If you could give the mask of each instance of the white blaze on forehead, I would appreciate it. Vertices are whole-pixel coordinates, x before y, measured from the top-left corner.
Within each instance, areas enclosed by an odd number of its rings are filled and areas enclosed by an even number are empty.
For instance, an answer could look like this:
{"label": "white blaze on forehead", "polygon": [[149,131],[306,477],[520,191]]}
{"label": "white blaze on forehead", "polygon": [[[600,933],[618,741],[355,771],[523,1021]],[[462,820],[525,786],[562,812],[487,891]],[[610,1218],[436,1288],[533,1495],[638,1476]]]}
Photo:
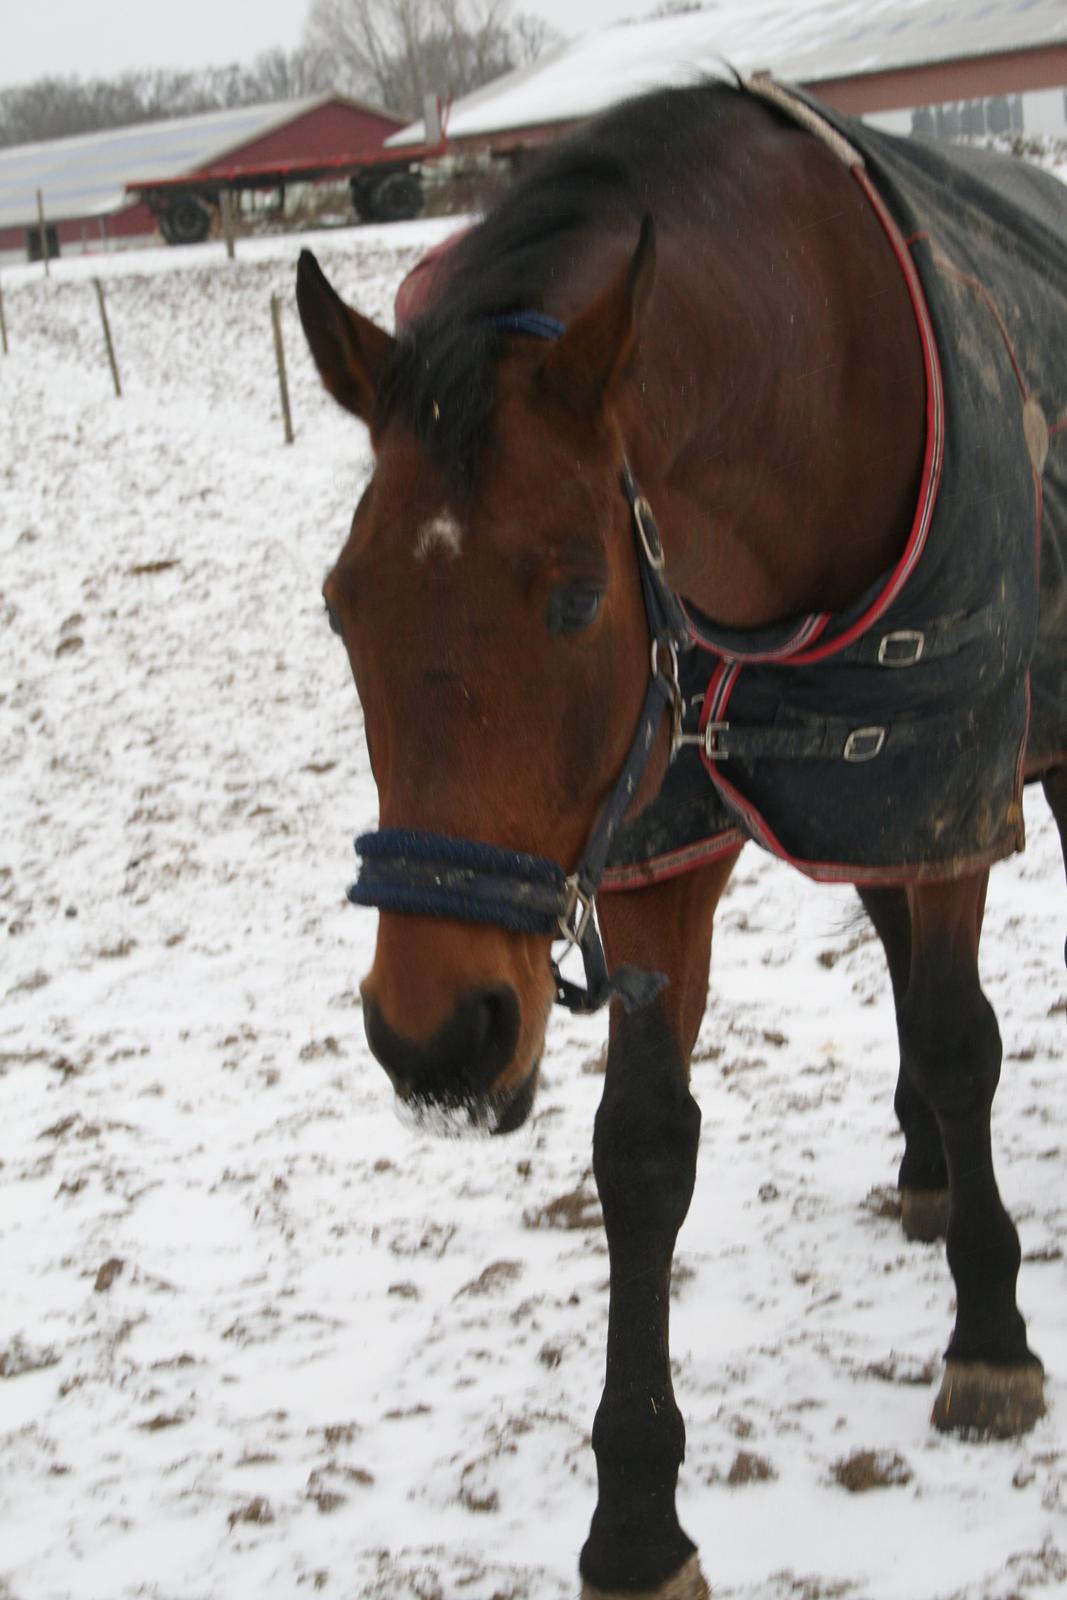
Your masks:
{"label": "white blaze on forehead", "polygon": [[417,560],[424,560],[435,548],[454,558],[460,556],[463,540],[463,528],[452,513],[442,510],[422,524],[418,531],[415,544],[414,553]]}

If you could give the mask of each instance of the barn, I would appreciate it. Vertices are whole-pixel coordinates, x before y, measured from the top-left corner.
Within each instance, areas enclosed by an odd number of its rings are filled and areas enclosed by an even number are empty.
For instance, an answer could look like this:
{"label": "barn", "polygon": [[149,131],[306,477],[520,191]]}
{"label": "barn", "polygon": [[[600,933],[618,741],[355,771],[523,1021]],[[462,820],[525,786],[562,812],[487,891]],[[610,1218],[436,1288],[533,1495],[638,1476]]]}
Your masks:
{"label": "barn", "polygon": [[[130,243],[142,243],[155,233],[160,221],[146,203],[131,200],[125,186],[131,181],[164,183],[193,175],[208,179],[241,170],[379,154],[385,137],[401,128],[401,120],[377,108],[341,96],[331,95],[202,114],[0,150],[0,258],[40,255],[40,233],[37,194],[41,194],[50,253],[73,249],[85,252]],[[165,211],[161,219],[165,231],[172,225]],[[174,217],[179,232],[183,216],[175,209]]]}
{"label": "barn", "polygon": [[[1067,136],[1067,9],[1062,0],[863,0],[826,0],[819,6],[797,6],[786,0],[721,0],[708,9],[645,21],[621,23],[584,36],[464,98],[453,107],[448,124],[449,146],[474,154],[487,152],[515,159],[521,151],[555,139],[582,120],[622,98],[708,74],[720,77],[727,65],[746,75],[764,69],[810,90],[844,113],[864,116],[893,132],[918,132],[944,135],[1019,132]],[[387,148],[399,150],[424,138],[421,122],[388,139]]]}

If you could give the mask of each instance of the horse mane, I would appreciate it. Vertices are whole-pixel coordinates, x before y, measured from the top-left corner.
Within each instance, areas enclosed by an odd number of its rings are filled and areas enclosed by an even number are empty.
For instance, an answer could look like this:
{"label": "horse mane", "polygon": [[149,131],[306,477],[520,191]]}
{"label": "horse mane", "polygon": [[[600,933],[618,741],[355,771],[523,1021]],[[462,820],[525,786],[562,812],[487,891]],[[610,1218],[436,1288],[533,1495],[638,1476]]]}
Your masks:
{"label": "horse mane", "polygon": [[496,366],[506,339],[493,324],[493,318],[518,310],[542,310],[589,238],[632,226],[635,244],[642,216],[650,212],[660,221],[675,205],[680,214],[692,213],[695,192],[681,181],[685,169],[707,159],[707,130],[738,98],[737,88],[720,81],[703,81],[695,85],[661,91],[618,105],[547,152],[509,189],[484,220],[459,240],[430,304],[399,337],[384,397],[386,414],[401,412],[433,459],[443,466],[457,488],[473,488],[481,451],[488,438]]}

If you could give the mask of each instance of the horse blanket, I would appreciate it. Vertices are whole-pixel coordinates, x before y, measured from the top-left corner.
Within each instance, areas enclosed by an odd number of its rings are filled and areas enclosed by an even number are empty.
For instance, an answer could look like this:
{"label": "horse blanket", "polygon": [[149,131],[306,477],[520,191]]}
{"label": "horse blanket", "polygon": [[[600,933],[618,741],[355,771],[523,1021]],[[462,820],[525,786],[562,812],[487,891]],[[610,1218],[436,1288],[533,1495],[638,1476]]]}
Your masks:
{"label": "horse blanket", "polygon": [[681,658],[683,685],[692,720],[705,734],[705,746],[685,745],[672,764],[656,801],[617,835],[604,888],[631,887],[689,870],[752,838],[816,878],[879,883],[961,875],[1023,847],[1021,784],[1057,764],[1067,751],[1067,185],[1013,157],[877,133],[763,77],[747,86],[828,143],[864,189],[908,283],[927,368],[927,441],[921,492],[910,537],[898,564],[845,614],[806,616],[755,634],[733,633],[687,607],[694,648]]}

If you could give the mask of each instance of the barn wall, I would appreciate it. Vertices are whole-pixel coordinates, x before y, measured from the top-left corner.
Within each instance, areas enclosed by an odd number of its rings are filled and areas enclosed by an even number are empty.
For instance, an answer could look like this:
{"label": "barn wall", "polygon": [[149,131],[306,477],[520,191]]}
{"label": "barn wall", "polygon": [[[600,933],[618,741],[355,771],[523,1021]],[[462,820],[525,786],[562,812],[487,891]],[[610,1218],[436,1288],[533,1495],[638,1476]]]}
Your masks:
{"label": "barn wall", "polygon": [[1024,51],[992,53],[971,58],[814,82],[808,85],[812,93],[840,111],[850,115],[967,100],[1026,91],[1067,87],[1067,46],[1062,45]]}
{"label": "barn wall", "polygon": [[253,166],[277,161],[308,160],[375,153],[380,149],[384,139],[405,125],[401,120],[352,106],[339,101],[334,101],[303,114],[280,127],[231,151],[197,170],[205,174],[223,172],[236,166]]}
{"label": "barn wall", "polygon": [[[99,253],[108,247],[108,241],[150,238],[156,231],[157,223],[146,205],[137,204],[107,216],[58,221],[54,218],[45,218],[48,225],[57,227],[61,254]],[[0,256],[16,255],[22,259],[26,259],[28,224],[0,229]]]}

